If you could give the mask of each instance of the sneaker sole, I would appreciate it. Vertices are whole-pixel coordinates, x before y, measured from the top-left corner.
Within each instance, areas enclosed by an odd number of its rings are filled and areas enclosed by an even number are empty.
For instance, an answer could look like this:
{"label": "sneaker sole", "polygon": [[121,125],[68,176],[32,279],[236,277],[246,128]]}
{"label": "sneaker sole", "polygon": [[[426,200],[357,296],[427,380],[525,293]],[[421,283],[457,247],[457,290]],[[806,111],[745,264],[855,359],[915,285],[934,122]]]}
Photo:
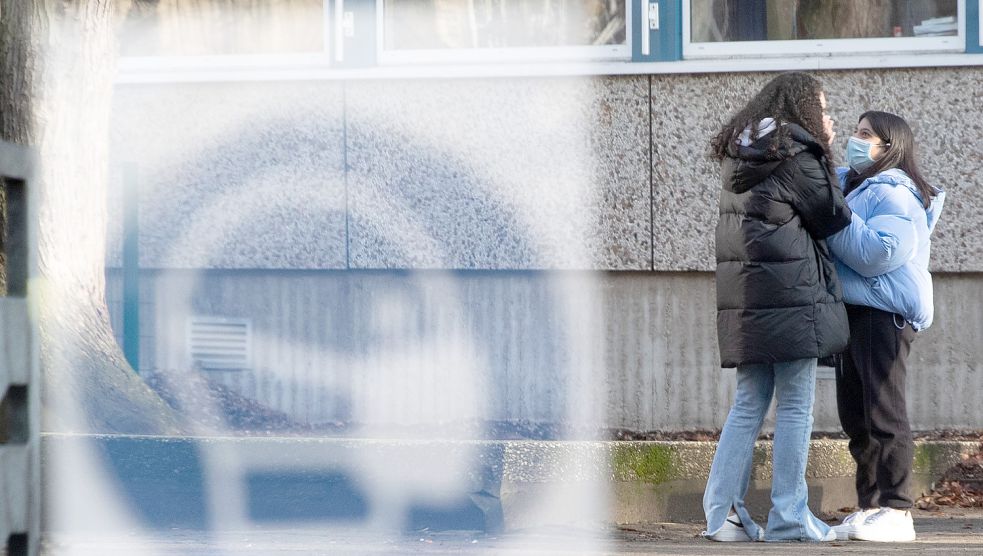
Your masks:
{"label": "sneaker sole", "polygon": [[896,536],[881,536],[867,532],[860,531],[850,534],[850,540],[856,540],[872,542],[879,542],[890,543],[895,542],[899,543],[906,542],[911,542],[915,540],[916,536],[914,533],[900,537]]}
{"label": "sneaker sole", "polygon": [[719,533],[712,536],[705,536],[706,539],[716,542],[753,542],[749,536],[743,533],[739,534],[733,533]]}

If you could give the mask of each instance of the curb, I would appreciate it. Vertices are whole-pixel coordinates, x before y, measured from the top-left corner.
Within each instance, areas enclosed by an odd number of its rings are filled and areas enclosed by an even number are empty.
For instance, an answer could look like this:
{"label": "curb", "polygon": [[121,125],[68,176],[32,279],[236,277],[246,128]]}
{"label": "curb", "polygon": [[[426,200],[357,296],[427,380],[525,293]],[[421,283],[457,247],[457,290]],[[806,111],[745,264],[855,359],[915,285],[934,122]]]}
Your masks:
{"label": "curb", "polygon": [[[670,480],[691,479],[706,479],[717,443],[710,441],[628,441],[624,442],[612,442],[613,464],[617,481],[639,481],[656,484]],[[980,451],[980,442],[966,441],[930,441],[920,440],[915,442],[914,463],[914,473],[941,476],[947,469],[961,461],[963,455]],[[809,461],[806,472],[807,478],[822,478],[853,477],[854,463],[848,449],[848,441],[837,439],[819,439],[810,441]],[[755,444],[753,478],[761,480],[770,479],[772,474],[771,464],[772,441],[759,441]]]}
{"label": "curb", "polygon": [[[702,521],[702,497],[717,443],[713,441],[644,441],[576,442],[506,442],[502,495],[507,529],[535,522],[534,512],[526,510],[533,507],[544,483],[558,484],[604,477],[610,492],[609,520],[619,524]],[[841,509],[856,506],[854,479],[855,465],[848,449],[848,441],[837,439],[811,440],[809,459],[806,472],[810,508],[818,515],[831,516]],[[931,491],[932,484],[965,455],[980,451],[980,443],[969,441],[938,441],[920,440],[915,442],[912,494],[917,495]],[[755,519],[765,519],[770,505],[772,441],[758,441],[754,449],[752,479],[746,501]],[[594,465],[587,468],[570,465],[576,461],[593,461]]]}

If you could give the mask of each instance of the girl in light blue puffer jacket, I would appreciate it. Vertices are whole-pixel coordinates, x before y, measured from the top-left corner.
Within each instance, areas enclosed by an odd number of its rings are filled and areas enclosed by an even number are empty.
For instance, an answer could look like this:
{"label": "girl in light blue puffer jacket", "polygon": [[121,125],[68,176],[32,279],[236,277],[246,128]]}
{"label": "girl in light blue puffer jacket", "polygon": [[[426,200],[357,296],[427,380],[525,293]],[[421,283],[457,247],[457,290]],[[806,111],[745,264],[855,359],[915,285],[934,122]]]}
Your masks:
{"label": "girl in light blue puffer jacket", "polygon": [[905,393],[906,362],[915,333],[931,325],[934,314],[932,280],[928,269],[931,243],[930,237],[942,208],[945,193],[924,181],[915,163],[913,134],[907,123],[897,115],[873,111],[862,114],[846,151],[850,168],[838,171],[847,202],[853,211],[851,225],[826,240],[836,259],[850,326],[850,343],[837,366],[837,400],[840,422],[850,439],[849,447],[857,466],[856,486],[859,510],[835,528],[838,538],[888,542],[910,541],[916,538],[910,512],[913,501],[909,491],[912,468],[913,442],[906,412]]}
{"label": "girl in light blue puffer jacket", "polygon": [[[930,236],[938,220],[946,193],[935,188],[929,189],[927,207],[924,201],[925,193],[904,170],[894,167],[867,178],[849,192],[846,199],[853,212],[853,224],[827,240],[835,256],[845,302],[873,307],[899,314],[918,332],[932,325],[934,314],[932,280],[928,268],[931,243]],[[845,186],[850,176],[849,168],[838,168],[841,185]]]}

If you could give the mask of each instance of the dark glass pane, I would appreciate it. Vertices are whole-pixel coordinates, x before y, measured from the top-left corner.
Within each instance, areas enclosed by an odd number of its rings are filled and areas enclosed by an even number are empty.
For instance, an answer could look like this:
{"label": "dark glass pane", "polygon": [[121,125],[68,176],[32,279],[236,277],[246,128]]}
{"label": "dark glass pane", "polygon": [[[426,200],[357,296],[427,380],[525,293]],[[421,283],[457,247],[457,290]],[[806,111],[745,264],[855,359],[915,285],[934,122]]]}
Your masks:
{"label": "dark glass pane", "polygon": [[957,0],[691,0],[691,42],[714,42],[772,40],[811,40],[821,39],[949,36],[958,34]]}

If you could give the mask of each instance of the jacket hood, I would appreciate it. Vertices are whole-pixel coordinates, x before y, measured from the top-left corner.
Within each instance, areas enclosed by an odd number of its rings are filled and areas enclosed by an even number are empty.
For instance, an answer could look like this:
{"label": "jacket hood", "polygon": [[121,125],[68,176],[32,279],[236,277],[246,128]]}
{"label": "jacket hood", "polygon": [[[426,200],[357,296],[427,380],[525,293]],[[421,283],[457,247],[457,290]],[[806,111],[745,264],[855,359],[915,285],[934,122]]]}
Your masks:
{"label": "jacket hood", "polygon": [[758,132],[765,133],[752,142],[750,138],[750,125],[728,146],[727,155],[731,162],[722,166],[722,176],[725,189],[740,194],[749,190],[766,179],[782,162],[806,150],[812,150],[820,157],[824,155],[822,147],[805,129],[796,124],[780,124],[790,132],[791,144],[772,149],[773,134],[778,130],[773,119],[765,118],[758,123]]}
{"label": "jacket hood", "polygon": [[[892,168],[869,178],[863,182],[846,197],[847,202],[870,186],[876,184],[882,184],[905,187],[913,194],[920,204],[924,204],[924,199],[917,186],[903,170],[896,168]],[[935,195],[925,210],[928,229],[931,234],[940,216],[945,200],[945,191],[932,185]],[[837,168],[838,180],[841,187],[845,189],[845,180],[850,168],[844,167]]]}

